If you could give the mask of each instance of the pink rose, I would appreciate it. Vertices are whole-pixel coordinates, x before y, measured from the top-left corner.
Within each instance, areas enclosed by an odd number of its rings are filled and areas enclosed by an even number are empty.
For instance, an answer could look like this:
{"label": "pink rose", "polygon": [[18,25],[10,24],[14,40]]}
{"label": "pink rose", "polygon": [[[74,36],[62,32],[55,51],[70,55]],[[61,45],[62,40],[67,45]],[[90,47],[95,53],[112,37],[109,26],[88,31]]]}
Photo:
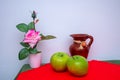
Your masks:
{"label": "pink rose", "polygon": [[23,41],[24,42],[29,44],[32,49],[35,45],[36,45],[39,40],[41,40],[40,32],[38,32],[34,30],[29,30],[25,35],[25,37]]}

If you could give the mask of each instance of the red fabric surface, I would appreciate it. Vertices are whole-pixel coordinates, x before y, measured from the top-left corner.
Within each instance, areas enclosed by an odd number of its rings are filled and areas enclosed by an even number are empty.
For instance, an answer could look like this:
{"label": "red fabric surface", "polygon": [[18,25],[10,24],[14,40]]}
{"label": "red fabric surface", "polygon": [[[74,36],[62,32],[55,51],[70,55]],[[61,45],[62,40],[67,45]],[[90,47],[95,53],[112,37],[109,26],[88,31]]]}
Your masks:
{"label": "red fabric surface", "polygon": [[120,65],[110,63],[106,62],[99,61],[93,60],[91,61],[89,61],[89,67],[88,74],[86,76],[78,77],[72,76],[68,71],[62,72],[55,72],[52,68],[50,64],[47,64],[38,68],[34,69],[24,72],[20,73],[17,78],[17,80],[120,80]]}

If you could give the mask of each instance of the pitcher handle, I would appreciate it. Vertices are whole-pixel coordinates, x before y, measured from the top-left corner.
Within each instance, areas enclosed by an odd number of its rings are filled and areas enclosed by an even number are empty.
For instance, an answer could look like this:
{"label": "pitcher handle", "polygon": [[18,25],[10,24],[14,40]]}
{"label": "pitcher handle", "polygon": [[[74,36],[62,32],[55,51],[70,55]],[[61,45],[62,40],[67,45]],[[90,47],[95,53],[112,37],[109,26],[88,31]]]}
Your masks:
{"label": "pitcher handle", "polygon": [[90,40],[88,44],[88,47],[90,47],[93,42],[93,37],[90,35],[88,35],[88,37]]}

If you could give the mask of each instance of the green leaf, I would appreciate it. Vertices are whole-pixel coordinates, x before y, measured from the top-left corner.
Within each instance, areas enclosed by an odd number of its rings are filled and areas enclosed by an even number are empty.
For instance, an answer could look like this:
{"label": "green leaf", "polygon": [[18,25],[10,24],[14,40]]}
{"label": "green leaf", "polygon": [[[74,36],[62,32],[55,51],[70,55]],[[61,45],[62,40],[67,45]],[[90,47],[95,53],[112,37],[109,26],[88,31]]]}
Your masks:
{"label": "green leaf", "polygon": [[20,42],[20,44],[24,47],[29,47],[29,44],[28,43]]}
{"label": "green leaf", "polygon": [[26,56],[27,58],[29,54],[29,50],[26,48],[24,48],[20,50],[19,55],[19,60],[22,60],[26,58]]}
{"label": "green leaf", "polygon": [[42,40],[45,40],[45,36],[42,34],[40,34]]}
{"label": "green leaf", "polygon": [[41,32],[40,36],[44,36]]}
{"label": "green leaf", "polygon": [[57,38],[55,36],[49,35],[45,36],[42,34],[41,38],[42,36],[42,40],[47,40]]}
{"label": "green leaf", "polygon": [[19,31],[23,32],[27,32],[28,31],[28,27],[25,23],[21,23],[16,26]]}
{"label": "green leaf", "polygon": [[28,25],[28,30],[35,29],[35,27],[34,22],[30,22]]}
{"label": "green leaf", "polygon": [[30,54],[37,54],[39,51],[39,53],[41,52],[36,49],[37,48],[30,48],[29,50]]}

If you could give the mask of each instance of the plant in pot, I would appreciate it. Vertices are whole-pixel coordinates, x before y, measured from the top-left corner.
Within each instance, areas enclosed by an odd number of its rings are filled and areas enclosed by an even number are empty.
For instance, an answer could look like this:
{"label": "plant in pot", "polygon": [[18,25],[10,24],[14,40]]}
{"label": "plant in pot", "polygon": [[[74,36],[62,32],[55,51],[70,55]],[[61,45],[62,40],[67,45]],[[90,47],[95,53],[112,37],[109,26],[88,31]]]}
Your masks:
{"label": "plant in pot", "polygon": [[19,57],[19,60],[22,60],[28,57],[29,57],[29,63],[32,68],[36,68],[40,66],[41,59],[40,55],[41,57],[41,51],[37,50],[37,48],[36,48],[38,44],[39,41],[53,39],[57,37],[50,35],[46,35],[46,36],[41,33],[40,32],[36,30],[35,25],[39,20],[38,21],[36,13],[37,12],[33,11],[31,17],[32,15],[33,21],[32,20],[29,24],[21,23],[17,25],[16,24],[16,28],[20,31],[25,33],[23,41],[19,43],[24,47],[19,51],[18,59]]}

